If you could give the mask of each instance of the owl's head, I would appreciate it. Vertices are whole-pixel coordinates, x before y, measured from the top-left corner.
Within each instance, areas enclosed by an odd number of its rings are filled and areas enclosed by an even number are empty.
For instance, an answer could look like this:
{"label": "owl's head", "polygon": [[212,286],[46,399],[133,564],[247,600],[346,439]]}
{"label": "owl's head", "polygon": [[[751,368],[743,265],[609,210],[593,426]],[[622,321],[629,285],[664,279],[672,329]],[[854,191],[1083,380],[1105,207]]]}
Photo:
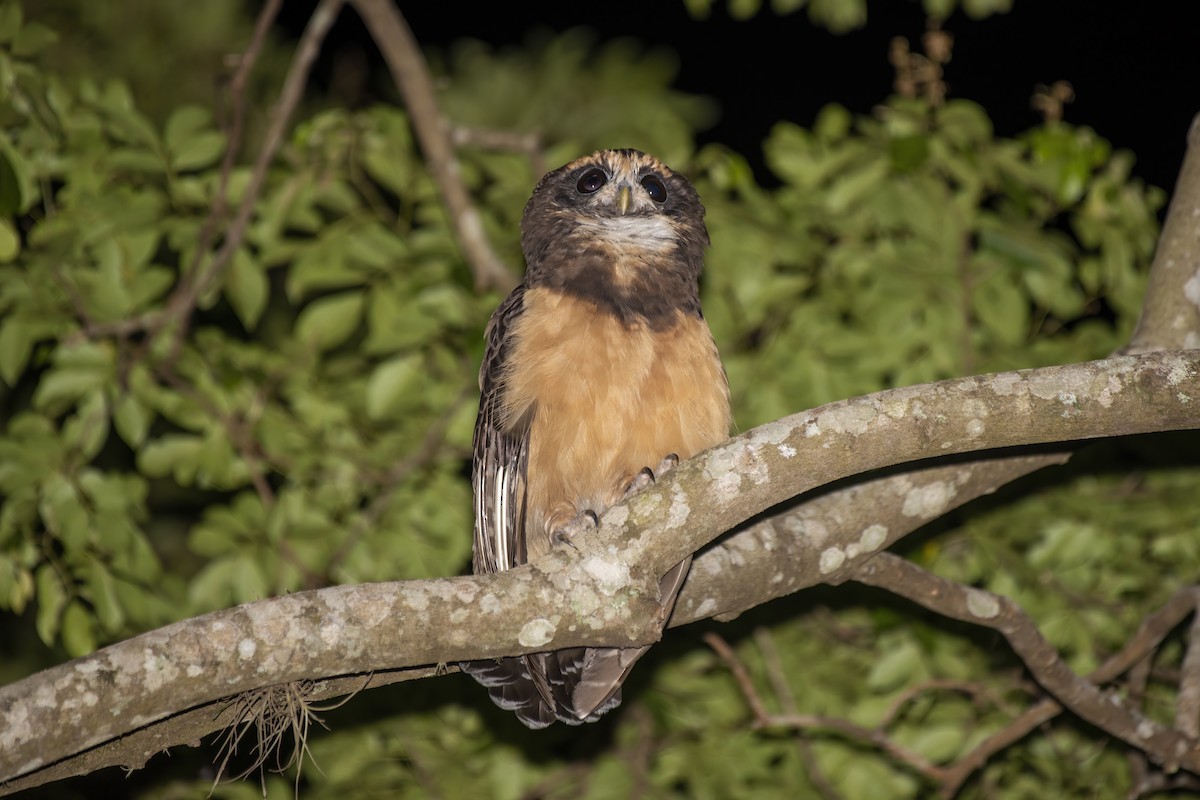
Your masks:
{"label": "owl's head", "polygon": [[708,238],[701,200],[689,181],[651,156],[633,149],[603,150],[571,162],[545,175],[538,183],[525,209],[522,224],[522,244],[531,273],[552,265],[564,269],[569,261],[606,262],[625,272],[631,269],[684,269],[698,276]]}

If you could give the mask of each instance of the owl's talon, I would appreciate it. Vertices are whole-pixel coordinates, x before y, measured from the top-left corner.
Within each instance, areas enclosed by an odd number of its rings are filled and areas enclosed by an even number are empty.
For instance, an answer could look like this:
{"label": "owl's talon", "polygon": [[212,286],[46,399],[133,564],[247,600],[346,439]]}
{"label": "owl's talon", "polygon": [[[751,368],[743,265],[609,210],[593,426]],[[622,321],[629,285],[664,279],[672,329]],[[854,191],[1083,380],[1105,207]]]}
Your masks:
{"label": "owl's talon", "polygon": [[595,512],[589,509],[585,509],[569,522],[553,531],[551,538],[555,544],[565,544],[573,548],[577,549],[572,540],[576,536],[585,531],[598,527],[598,517]]}
{"label": "owl's talon", "polygon": [[678,465],[680,460],[678,454],[674,453],[670,453],[663,458],[654,473],[657,479],[661,479],[666,473],[673,469]]}
{"label": "owl's talon", "polygon": [[622,499],[627,499],[643,489],[654,484],[679,463],[679,457],[672,452],[663,458],[656,469],[652,470],[648,467],[644,467],[631,479],[627,485]]}

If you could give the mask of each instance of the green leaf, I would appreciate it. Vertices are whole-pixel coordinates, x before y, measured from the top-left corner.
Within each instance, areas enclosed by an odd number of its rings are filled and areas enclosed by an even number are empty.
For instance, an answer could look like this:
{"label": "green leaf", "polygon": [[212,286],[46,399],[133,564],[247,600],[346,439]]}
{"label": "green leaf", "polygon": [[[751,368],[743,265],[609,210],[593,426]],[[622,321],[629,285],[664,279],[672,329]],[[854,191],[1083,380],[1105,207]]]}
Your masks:
{"label": "green leaf", "polygon": [[13,315],[0,322],[0,376],[10,387],[15,386],[25,368],[32,350],[33,340],[32,324],[19,316]]}
{"label": "green leaf", "polygon": [[117,633],[125,622],[125,614],[117,597],[114,578],[105,565],[93,557],[88,564],[87,577],[88,594],[96,613],[97,618],[104,630],[109,633]]}
{"label": "green leaf", "polygon": [[266,273],[261,263],[243,248],[239,248],[233,257],[225,274],[224,292],[239,319],[247,331],[253,331],[266,307],[269,291],[269,285]]}
{"label": "green leaf", "polygon": [[32,171],[25,157],[12,146],[4,132],[0,130],[0,216],[14,215],[27,212],[37,197],[39,190]]}
{"label": "green leaf", "polygon": [[79,657],[90,653],[96,649],[95,619],[81,602],[73,599],[67,606],[62,616],[62,624],[61,635],[64,648],[71,657]]}
{"label": "green leaf", "polygon": [[932,762],[938,764],[948,763],[958,756],[966,744],[963,725],[956,723],[942,723],[940,724],[927,724],[914,736],[909,746]]}
{"label": "green leaf", "polygon": [[166,434],[146,444],[138,456],[138,467],[147,477],[156,478],[172,474],[179,485],[190,485],[195,479],[203,452],[204,441],[200,437],[184,434]]}
{"label": "green leaf", "polygon": [[329,350],[345,342],[359,326],[363,304],[363,294],[358,290],[316,300],[309,304],[298,316],[295,329],[297,339],[307,345],[315,347],[319,350]]}
{"label": "green leaf", "polygon": [[385,362],[376,367],[368,382],[366,392],[366,404],[368,416],[375,421],[394,415],[406,406],[405,400],[421,383],[421,358],[417,355],[406,355]]}
{"label": "green leaf", "polygon": [[102,390],[94,389],[82,398],[77,412],[64,422],[62,439],[68,446],[76,449],[84,461],[91,461],[96,455],[107,440],[109,431],[109,414]]}
{"label": "green leaf", "polygon": [[907,682],[920,669],[921,661],[920,653],[916,646],[907,641],[900,641],[873,666],[867,676],[866,685],[872,690],[878,692],[890,691]]}
{"label": "green leaf", "polygon": [[13,42],[13,54],[19,57],[27,58],[35,55],[45,48],[58,40],[57,34],[49,28],[37,22],[30,22],[22,29]]}
{"label": "green leaf", "polygon": [[209,131],[194,134],[176,150],[171,153],[172,159],[172,166],[178,171],[183,172],[197,170],[210,166],[220,158],[224,151],[226,143],[225,135],[218,131]]}
{"label": "green leaf", "polygon": [[37,600],[38,606],[35,626],[39,637],[44,644],[51,647],[57,639],[62,612],[67,603],[68,596],[57,571],[51,564],[44,564],[37,569],[35,580],[37,591]]}
{"label": "green leaf", "polygon": [[1030,305],[1029,300],[1005,274],[998,274],[981,284],[972,297],[972,305],[974,312],[982,324],[1001,341],[1010,344],[1017,344],[1023,341],[1029,329]]}
{"label": "green leaf", "polygon": [[[0,264],[6,264],[17,259],[20,254],[20,238],[17,234],[17,229],[12,227],[12,223],[0,218]],[[4,180],[4,175],[0,175],[0,181]]]}
{"label": "green leaf", "polygon": [[141,446],[155,417],[154,412],[148,409],[130,392],[125,392],[119,396],[114,404],[113,413],[113,422],[118,434],[126,444],[135,449]]}
{"label": "green leaf", "polygon": [[[3,149],[0,149],[0,216],[7,216],[16,214],[21,207],[22,203],[21,185],[15,169]],[[18,250],[15,241],[6,246],[4,242],[0,240],[0,263],[13,260]],[[10,236],[16,241],[16,233],[10,221],[0,219],[0,223],[8,227]]]}
{"label": "green leaf", "polygon": [[90,367],[72,368],[58,367],[43,377],[34,393],[33,399],[34,407],[55,415],[59,414],[81,397],[90,392],[103,386],[107,377],[105,372]]}
{"label": "green leaf", "polygon": [[5,0],[0,6],[0,44],[11,42],[21,29],[23,18],[23,13],[20,3],[15,0]]}

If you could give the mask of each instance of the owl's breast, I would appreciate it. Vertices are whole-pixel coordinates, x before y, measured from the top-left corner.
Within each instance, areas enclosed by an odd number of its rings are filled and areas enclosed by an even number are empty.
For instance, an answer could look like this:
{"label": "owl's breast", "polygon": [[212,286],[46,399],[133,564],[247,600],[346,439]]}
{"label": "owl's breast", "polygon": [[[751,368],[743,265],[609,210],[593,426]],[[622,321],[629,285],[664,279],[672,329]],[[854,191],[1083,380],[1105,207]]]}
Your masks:
{"label": "owl's breast", "polygon": [[710,332],[702,317],[679,311],[669,326],[632,325],[584,299],[545,288],[527,290],[524,310],[512,329],[512,348],[501,380],[509,422],[532,410],[527,481],[527,542],[532,558],[545,547],[537,534],[564,523],[584,508],[600,513],[621,498],[625,485],[642,467],[654,467],[671,452],[684,459],[725,439],[731,426],[727,382]]}

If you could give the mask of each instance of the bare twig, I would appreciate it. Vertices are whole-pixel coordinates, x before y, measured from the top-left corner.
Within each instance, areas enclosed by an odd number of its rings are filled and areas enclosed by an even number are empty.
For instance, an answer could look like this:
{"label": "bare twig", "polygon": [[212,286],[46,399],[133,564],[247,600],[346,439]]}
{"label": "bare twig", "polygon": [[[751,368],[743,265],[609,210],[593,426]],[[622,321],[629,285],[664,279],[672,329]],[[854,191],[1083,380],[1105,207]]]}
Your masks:
{"label": "bare twig", "polygon": [[349,0],[364,22],[385,60],[408,109],[415,133],[441,194],[464,256],[473,274],[477,289],[495,289],[505,293],[518,283],[516,276],[502,263],[489,244],[479,214],[466,189],[451,142],[448,126],[438,106],[432,79],[413,33],[397,8],[390,0]]}
{"label": "bare twig", "polygon": [[831,731],[850,739],[872,745],[896,760],[909,766],[932,780],[940,781],[943,770],[930,762],[922,756],[896,743],[881,728],[870,729],[842,719],[792,713],[773,715],[768,712],[745,667],[727,642],[717,634],[708,631],[702,638],[711,647],[730,670],[755,718],[754,728],[787,728],[805,731]]}
{"label": "bare twig", "polygon": [[213,286],[240,247],[264,184],[268,170],[280,147],[292,115],[302,98],[309,74],[326,36],[345,0],[321,0],[301,37],[281,90],[279,102],[267,130],[236,215],[226,230],[221,247],[206,267],[198,267],[191,280],[184,283],[174,295],[164,311],[162,322],[179,321],[174,337],[178,347],[186,333],[191,315],[199,298]]}
{"label": "bare twig", "polygon": [[856,573],[855,580],[902,596],[940,615],[990,628],[1002,634],[1037,681],[1064,706],[1077,715],[1130,745],[1142,750],[1169,772],[1181,767],[1200,772],[1200,742],[1178,731],[1167,728],[1125,705],[1117,695],[1102,692],[1070,669],[1028,616],[1010,599],[978,589],[959,585],[934,575],[903,559],[888,553],[880,553]]}
{"label": "bare twig", "polygon": [[523,154],[529,158],[533,174],[540,176],[548,171],[543,144],[540,136],[534,133],[524,133],[512,131],[488,130],[455,126],[450,134],[454,145],[473,147],[488,150]]}
{"label": "bare twig", "polygon": [[710,646],[731,672],[750,708],[755,720],[755,725],[760,727],[771,719],[771,715],[767,710],[754,686],[748,672],[726,640],[718,634],[711,632],[706,632],[702,637],[706,644]]}
{"label": "bare twig", "polygon": [[[1195,613],[1199,593],[1195,587],[1186,587],[1179,590],[1158,610],[1144,619],[1136,632],[1119,652],[1110,657],[1086,678],[1093,684],[1107,683],[1126,673],[1148,664],[1150,655],[1172,631],[1190,614]],[[963,784],[994,755],[1015,743],[1062,712],[1064,708],[1053,699],[1046,698],[1031,706],[1002,729],[992,734],[948,769],[940,793],[945,799],[955,796]]]}
{"label": "bare twig", "polygon": [[1182,665],[1178,691],[1175,724],[1176,728],[1186,734],[1195,738],[1200,738],[1200,613],[1194,613],[1186,641],[1186,650]]}
{"label": "bare twig", "polygon": [[936,679],[924,681],[909,687],[895,698],[883,715],[878,726],[884,728],[890,726],[904,708],[922,695],[932,692],[952,692],[968,696],[976,706],[987,704],[998,707],[1005,705],[1002,698],[998,697],[995,692],[985,685],[974,682],[950,679]]}
{"label": "bare twig", "polygon": [[[765,672],[780,707],[785,715],[799,715],[794,694],[787,679],[779,653],[770,630],[764,627],[758,627],[754,633],[755,641],[763,657]],[[807,779],[825,800],[839,800],[842,796],[826,775],[813,751],[812,740],[802,732],[794,738],[796,747],[804,767]]]}

